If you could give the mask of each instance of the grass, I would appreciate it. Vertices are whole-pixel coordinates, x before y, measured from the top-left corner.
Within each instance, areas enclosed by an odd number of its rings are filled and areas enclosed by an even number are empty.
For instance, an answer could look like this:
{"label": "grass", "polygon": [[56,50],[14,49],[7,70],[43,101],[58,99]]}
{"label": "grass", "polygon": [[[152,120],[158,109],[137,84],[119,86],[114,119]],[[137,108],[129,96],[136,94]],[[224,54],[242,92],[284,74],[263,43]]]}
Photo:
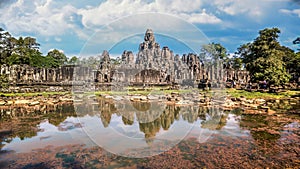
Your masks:
{"label": "grass", "polygon": [[[145,96],[150,94],[155,95],[164,95],[173,93],[184,94],[196,92],[199,93],[207,94],[211,94],[214,92],[212,91],[204,91],[197,89],[189,89],[177,90],[159,87],[145,88],[146,89],[140,88],[135,88],[132,87],[128,88],[123,91],[98,91],[92,92],[89,94],[102,95],[113,95],[117,96],[132,95],[143,95]],[[230,89],[226,89],[226,93],[234,97],[238,98],[242,96],[248,99],[260,98],[265,99],[280,99],[289,97],[297,95],[300,95],[300,91],[291,90],[289,91],[278,93],[270,93],[254,92],[250,92],[242,90]],[[21,93],[0,93],[0,97],[27,97],[42,96],[47,97],[53,95],[61,95],[70,94],[72,93],[67,91],[65,92],[43,92]]]}
{"label": "grass", "polygon": [[231,89],[227,89],[227,93],[233,97],[234,97],[238,98],[242,96],[248,99],[260,98],[265,99],[280,99],[290,97],[295,95],[299,95],[300,93],[300,91],[296,91],[292,90],[284,92],[278,93],[270,93],[254,92],[250,92],[242,90]]}
{"label": "grass", "polygon": [[0,93],[0,96],[3,97],[28,97],[41,96],[48,97],[46,96],[57,95],[63,95],[71,93],[69,92],[32,92],[28,93]]}

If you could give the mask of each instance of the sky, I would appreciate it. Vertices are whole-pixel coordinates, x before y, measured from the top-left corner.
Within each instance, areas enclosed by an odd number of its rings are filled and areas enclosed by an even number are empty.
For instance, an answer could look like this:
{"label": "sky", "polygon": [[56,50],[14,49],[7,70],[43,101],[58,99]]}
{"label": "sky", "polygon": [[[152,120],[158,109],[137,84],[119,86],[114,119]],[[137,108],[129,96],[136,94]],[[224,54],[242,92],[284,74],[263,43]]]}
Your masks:
{"label": "sky", "polygon": [[41,45],[40,49],[44,55],[50,50],[55,48],[63,51],[68,57],[75,56],[101,54],[103,49],[110,51],[113,55],[117,55],[121,53],[125,50],[137,51],[140,43],[143,41],[143,35],[147,28],[152,28],[156,35],[156,40],[161,46],[167,46],[176,53],[181,54],[187,52],[191,52],[198,53],[202,44],[211,42],[220,43],[232,54],[242,44],[253,41],[258,35],[258,31],[267,28],[278,27],[281,31],[279,39],[281,44],[296,50],[300,47],[292,44],[293,40],[300,36],[300,0],[294,0],[176,0],[83,0],[0,0],[0,27],[11,33],[14,37],[25,36],[35,37]]}

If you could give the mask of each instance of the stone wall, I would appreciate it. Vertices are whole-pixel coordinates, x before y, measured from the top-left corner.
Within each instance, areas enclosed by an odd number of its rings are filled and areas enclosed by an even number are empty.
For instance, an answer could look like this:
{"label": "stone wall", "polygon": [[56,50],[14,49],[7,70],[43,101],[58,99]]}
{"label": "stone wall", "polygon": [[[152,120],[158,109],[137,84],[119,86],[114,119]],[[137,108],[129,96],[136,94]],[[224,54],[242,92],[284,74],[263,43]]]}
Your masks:
{"label": "stone wall", "polygon": [[[140,43],[138,52],[135,60],[133,52],[125,50],[121,57],[121,64],[116,66],[112,69],[108,62],[102,61],[100,64],[100,72],[105,72],[106,78],[99,78],[99,82],[113,81],[117,83],[146,84],[183,84],[186,82],[191,82],[197,84],[203,80],[207,82],[218,84],[233,80],[241,83],[245,83],[249,81],[248,71],[238,71],[231,69],[224,69],[225,66],[218,60],[210,60],[206,66],[195,53],[184,54],[181,58],[179,55],[174,55],[173,51],[166,46],[160,49],[160,45],[155,40],[154,34],[152,30],[148,29],[145,34],[144,38],[144,42]],[[109,60],[109,54],[105,51],[102,56],[103,60]],[[103,71],[102,67],[109,68],[110,71]]]}
{"label": "stone wall", "polygon": [[25,84],[54,83],[58,83],[69,82],[73,79],[74,66],[65,66],[58,68],[54,69],[48,68],[37,68],[31,67],[27,65],[15,65],[9,66],[5,65],[1,65],[0,70],[0,74],[4,74],[7,75],[8,79],[11,84]]}
{"label": "stone wall", "polygon": [[[139,52],[135,55],[130,51],[124,51],[121,57],[121,62],[118,66],[111,63],[111,59],[107,51],[103,51],[98,67],[94,68],[87,66],[71,65],[67,65],[57,68],[34,68],[27,65],[15,65],[9,66],[5,65],[1,65],[0,70],[0,74],[4,74],[7,75],[11,88],[18,86],[59,86],[64,87],[81,86],[86,84],[86,82],[91,82],[96,84],[95,86],[127,84],[132,85],[148,84],[155,85],[188,84],[194,86],[200,83],[220,84],[233,80],[239,83],[246,83],[250,80],[247,71],[228,69],[224,69],[223,64],[218,61],[210,62],[206,66],[195,53],[184,54],[181,58],[179,55],[174,55],[173,51],[166,46],[160,49],[160,45],[155,40],[154,34],[152,30],[148,29],[145,34],[144,40],[139,47]],[[49,88],[38,87],[39,89],[48,90]],[[60,88],[56,90],[65,90],[65,88]]]}
{"label": "stone wall", "polygon": [[[157,84],[164,84],[168,82],[172,83],[175,82],[170,75],[161,70],[149,69],[142,69],[140,72],[136,69],[125,68],[123,69],[113,69],[109,68],[94,70],[88,67],[72,66],[63,66],[55,69],[39,68],[34,68],[27,65],[12,65],[14,66],[1,65],[0,70],[0,74],[7,76],[9,81],[10,86],[30,86],[34,85],[51,86],[71,86],[74,79],[73,85],[74,84],[82,82],[109,83],[127,82]],[[247,71],[229,69],[225,69],[223,81],[227,81],[234,80],[241,83],[245,83],[249,80],[249,76]],[[205,69],[201,69],[199,73],[195,73],[195,79],[200,80],[206,77],[208,81],[213,81],[207,73]],[[190,73],[190,76],[193,72],[191,69],[185,70]],[[184,79],[177,75],[177,80]],[[126,77],[125,74],[130,75]]]}

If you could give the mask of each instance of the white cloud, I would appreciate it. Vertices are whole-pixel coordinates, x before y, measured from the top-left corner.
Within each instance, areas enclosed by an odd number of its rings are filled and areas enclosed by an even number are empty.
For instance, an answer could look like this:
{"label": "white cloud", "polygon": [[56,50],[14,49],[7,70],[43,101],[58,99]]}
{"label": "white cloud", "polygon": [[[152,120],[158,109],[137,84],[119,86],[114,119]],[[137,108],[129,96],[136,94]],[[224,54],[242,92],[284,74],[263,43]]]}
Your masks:
{"label": "white cloud", "polygon": [[100,50],[109,49],[126,38],[127,37],[131,37],[137,34],[143,36],[147,28],[151,28],[154,30],[155,34],[159,34],[167,37],[171,37],[181,42],[186,43],[192,50],[197,51],[202,43],[208,43],[208,39],[195,26],[191,24],[186,22],[186,20],[177,18],[172,15],[168,15],[159,13],[143,13],[145,14],[140,14],[124,17],[104,27],[100,30],[95,33],[87,42],[85,46],[84,50],[80,51],[85,55],[87,53],[91,53],[95,50]]}
{"label": "white cloud", "polygon": [[43,36],[57,36],[62,35],[68,32],[75,32],[77,36],[84,39],[88,38],[91,32],[90,30],[94,30],[119,18],[139,13],[152,12],[165,13],[180,17],[192,23],[211,24],[217,24],[221,22],[220,19],[211,13],[207,13],[206,11],[201,9],[203,0],[186,1],[184,0],[155,0],[146,2],[141,0],[107,0],[93,7],[86,5],[82,5],[82,7],[76,5],[77,7],[72,6],[72,2],[64,2],[65,5],[52,0],[33,0],[29,2],[22,0],[18,0],[7,7],[0,9],[1,16],[0,21],[5,27],[9,31],[15,34],[32,33]]}
{"label": "white cloud", "polygon": [[217,8],[217,9],[229,15],[234,15],[245,14],[251,17],[256,18],[262,16],[265,11],[266,7],[270,6],[270,4],[272,1],[276,2],[273,0],[264,0],[260,1],[250,0],[225,0],[227,1],[221,0],[214,0],[213,5],[214,3]]}
{"label": "white cloud", "polygon": [[0,22],[4,24],[7,29],[11,32],[18,34],[23,32],[41,34],[39,35],[48,36],[59,35],[63,34],[67,30],[73,28],[75,26],[71,23],[70,16],[76,13],[76,9],[70,5],[66,5],[58,9],[52,5],[52,0],[48,0],[44,1],[36,0],[31,1],[31,3],[26,2],[23,0],[19,0],[6,8],[0,9],[1,15]]}
{"label": "white cloud", "polygon": [[[70,48],[65,42],[74,42],[74,48],[82,44],[92,36],[95,31],[102,29],[105,25],[109,24],[113,25],[114,32],[110,30],[104,30],[103,34],[108,33],[109,35],[103,36],[98,40],[108,44],[116,42],[125,36],[119,33],[121,31],[126,32],[127,37],[131,33],[140,33],[149,27],[153,28],[155,33],[160,32],[163,28],[167,30],[177,32],[173,29],[189,30],[188,26],[184,27],[176,19],[170,20],[171,17],[162,17],[162,15],[156,15],[155,18],[148,18],[153,15],[147,16],[149,12],[157,14],[165,14],[181,18],[184,21],[200,24],[207,24],[204,28],[211,29],[210,31],[231,28],[235,30],[239,29],[243,29],[248,23],[251,28],[253,21],[262,26],[270,22],[267,20],[273,17],[272,12],[278,12],[279,8],[281,13],[283,13],[300,17],[300,9],[280,9],[287,8],[289,0],[205,0],[107,0],[102,0],[102,4],[96,1],[89,1],[49,0],[33,0],[29,1],[21,0],[12,0],[0,8],[0,26],[10,32],[15,36],[32,35],[36,37],[40,40],[46,41],[49,46],[45,45],[41,48],[51,48],[55,45],[64,45]],[[183,40],[195,41],[199,42],[199,37],[186,37],[190,35],[186,34]],[[145,16],[131,17],[136,14],[145,14]],[[280,23],[279,19],[274,17],[274,21]],[[120,17],[123,22],[117,22]],[[69,38],[67,41],[63,38]],[[126,20],[127,17],[131,19]],[[120,25],[114,25],[115,23]]]}
{"label": "white cloud", "polygon": [[182,12],[187,13],[189,13],[197,11],[201,9],[203,0],[195,0],[191,1],[181,0],[157,0],[150,4],[151,5],[156,6],[160,11],[158,12],[165,12],[178,13]]}
{"label": "white cloud", "polygon": [[300,17],[300,9],[289,10],[287,9],[280,9],[281,14],[282,13],[296,15],[299,17]]}
{"label": "white cloud", "polygon": [[189,22],[194,23],[204,23],[215,24],[223,22],[221,21],[222,20],[212,14],[208,14],[205,9],[200,13],[194,13],[187,15],[189,14],[180,14],[181,17],[185,19]]}
{"label": "white cloud", "polygon": [[94,8],[82,9],[79,10],[79,14],[83,15],[83,23],[86,27],[90,28],[96,25],[104,25],[118,18],[130,15],[137,13],[152,12],[158,12],[171,14],[177,16],[182,17],[193,23],[212,24],[220,23],[222,21],[212,14],[209,14],[201,10],[202,1],[200,0],[191,1],[177,0],[159,0],[153,1],[149,3],[144,3],[139,0],[135,1],[131,0],[126,0],[122,1],[118,0],[107,1],[102,3],[98,6]]}
{"label": "white cloud", "polygon": [[61,42],[62,40],[62,39],[58,37],[53,38],[56,40],[54,41]]}

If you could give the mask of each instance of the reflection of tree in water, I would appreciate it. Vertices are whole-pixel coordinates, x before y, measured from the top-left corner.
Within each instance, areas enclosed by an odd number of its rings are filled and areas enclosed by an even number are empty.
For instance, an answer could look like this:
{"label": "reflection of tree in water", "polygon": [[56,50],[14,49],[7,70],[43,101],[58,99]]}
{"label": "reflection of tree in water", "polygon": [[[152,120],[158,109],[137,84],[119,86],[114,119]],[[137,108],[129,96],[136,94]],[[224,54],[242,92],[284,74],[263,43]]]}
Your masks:
{"label": "reflection of tree in water", "polygon": [[[249,130],[252,137],[254,143],[257,148],[258,152],[264,153],[261,155],[267,156],[282,153],[282,149],[285,147],[289,147],[289,152],[296,151],[293,147],[299,147],[299,144],[297,144],[298,136],[296,133],[299,131],[299,127],[291,125],[288,129],[286,126],[299,120],[299,117],[292,116],[291,114],[281,114],[280,116],[262,115],[256,115],[242,114],[240,124],[241,128]],[[285,156],[284,152],[282,156]]]}
{"label": "reflection of tree in water", "polygon": [[201,126],[203,128],[214,130],[219,130],[226,125],[227,121],[228,114],[225,114],[220,111],[219,108],[213,107],[193,106],[189,106],[187,107],[182,107],[181,109],[183,113],[182,116],[184,120],[190,122],[188,123],[193,123],[197,121],[198,119],[198,117],[201,121],[202,119]]}
{"label": "reflection of tree in water", "polygon": [[51,110],[48,112],[48,116],[47,118],[49,122],[50,123],[56,126],[57,126],[61,123],[65,121],[68,116],[76,116],[74,108],[75,107],[71,104],[63,104],[62,106],[58,106],[54,108],[56,109]]}
{"label": "reflection of tree in water", "polygon": [[199,114],[201,115],[200,118],[205,121],[202,121],[201,123],[201,127],[204,128],[212,130],[219,130],[223,128],[226,125],[227,121],[228,114],[222,113],[219,109],[218,107],[201,107],[204,108],[198,111],[202,112]]}
{"label": "reflection of tree in water", "polygon": [[123,116],[122,115],[122,120],[125,125],[133,125],[134,121],[128,119]]}
{"label": "reflection of tree in water", "polygon": [[279,138],[281,137],[278,131],[282,130],[285,125],[289,123],[287,122],[282,123],[277,123],[277,122],[273,120],[267,119],[267,116],[259,115],[242,115],[241,117],[240,126],[245,129],[250,130],[251,135],[255,141],[255,142],[259,147],[272,148]]}
{"label": "reflection of tree in water", "polygon": [[74,112],[74,108],[73,104],[62,104],[58,105],[42,105],[31,107],[27,106],[19,107],[10,107],[6,109],[1,109],[0,124],[0,129],[7,132],[0,132],[0,141],[2,142],[5,137],[5,142],[8,142],[14,138],[18,137],[22,140],[26,138],[30,138],[36,136],[38,131],[37,126],[44,120],[48,120],[52,124],[56,126],[65,121],[67,117],[73,116],[76,117],[76,113]]}
{"label": "reflection of tree in water", "polygon": [[[167,105],[159,117],[152,122],[144,123],[139,123],[139,127],[141,132],[145,133],[145,138],[151,138],[155,137],[156,133],[158,133],[162,127],[164,130],[168,130],[172,124],[173,124],[175,119],[178,120],[179,118],[179,114],[180,108],[173,105]],[[148,141],[150,141],[149,139]]]}

